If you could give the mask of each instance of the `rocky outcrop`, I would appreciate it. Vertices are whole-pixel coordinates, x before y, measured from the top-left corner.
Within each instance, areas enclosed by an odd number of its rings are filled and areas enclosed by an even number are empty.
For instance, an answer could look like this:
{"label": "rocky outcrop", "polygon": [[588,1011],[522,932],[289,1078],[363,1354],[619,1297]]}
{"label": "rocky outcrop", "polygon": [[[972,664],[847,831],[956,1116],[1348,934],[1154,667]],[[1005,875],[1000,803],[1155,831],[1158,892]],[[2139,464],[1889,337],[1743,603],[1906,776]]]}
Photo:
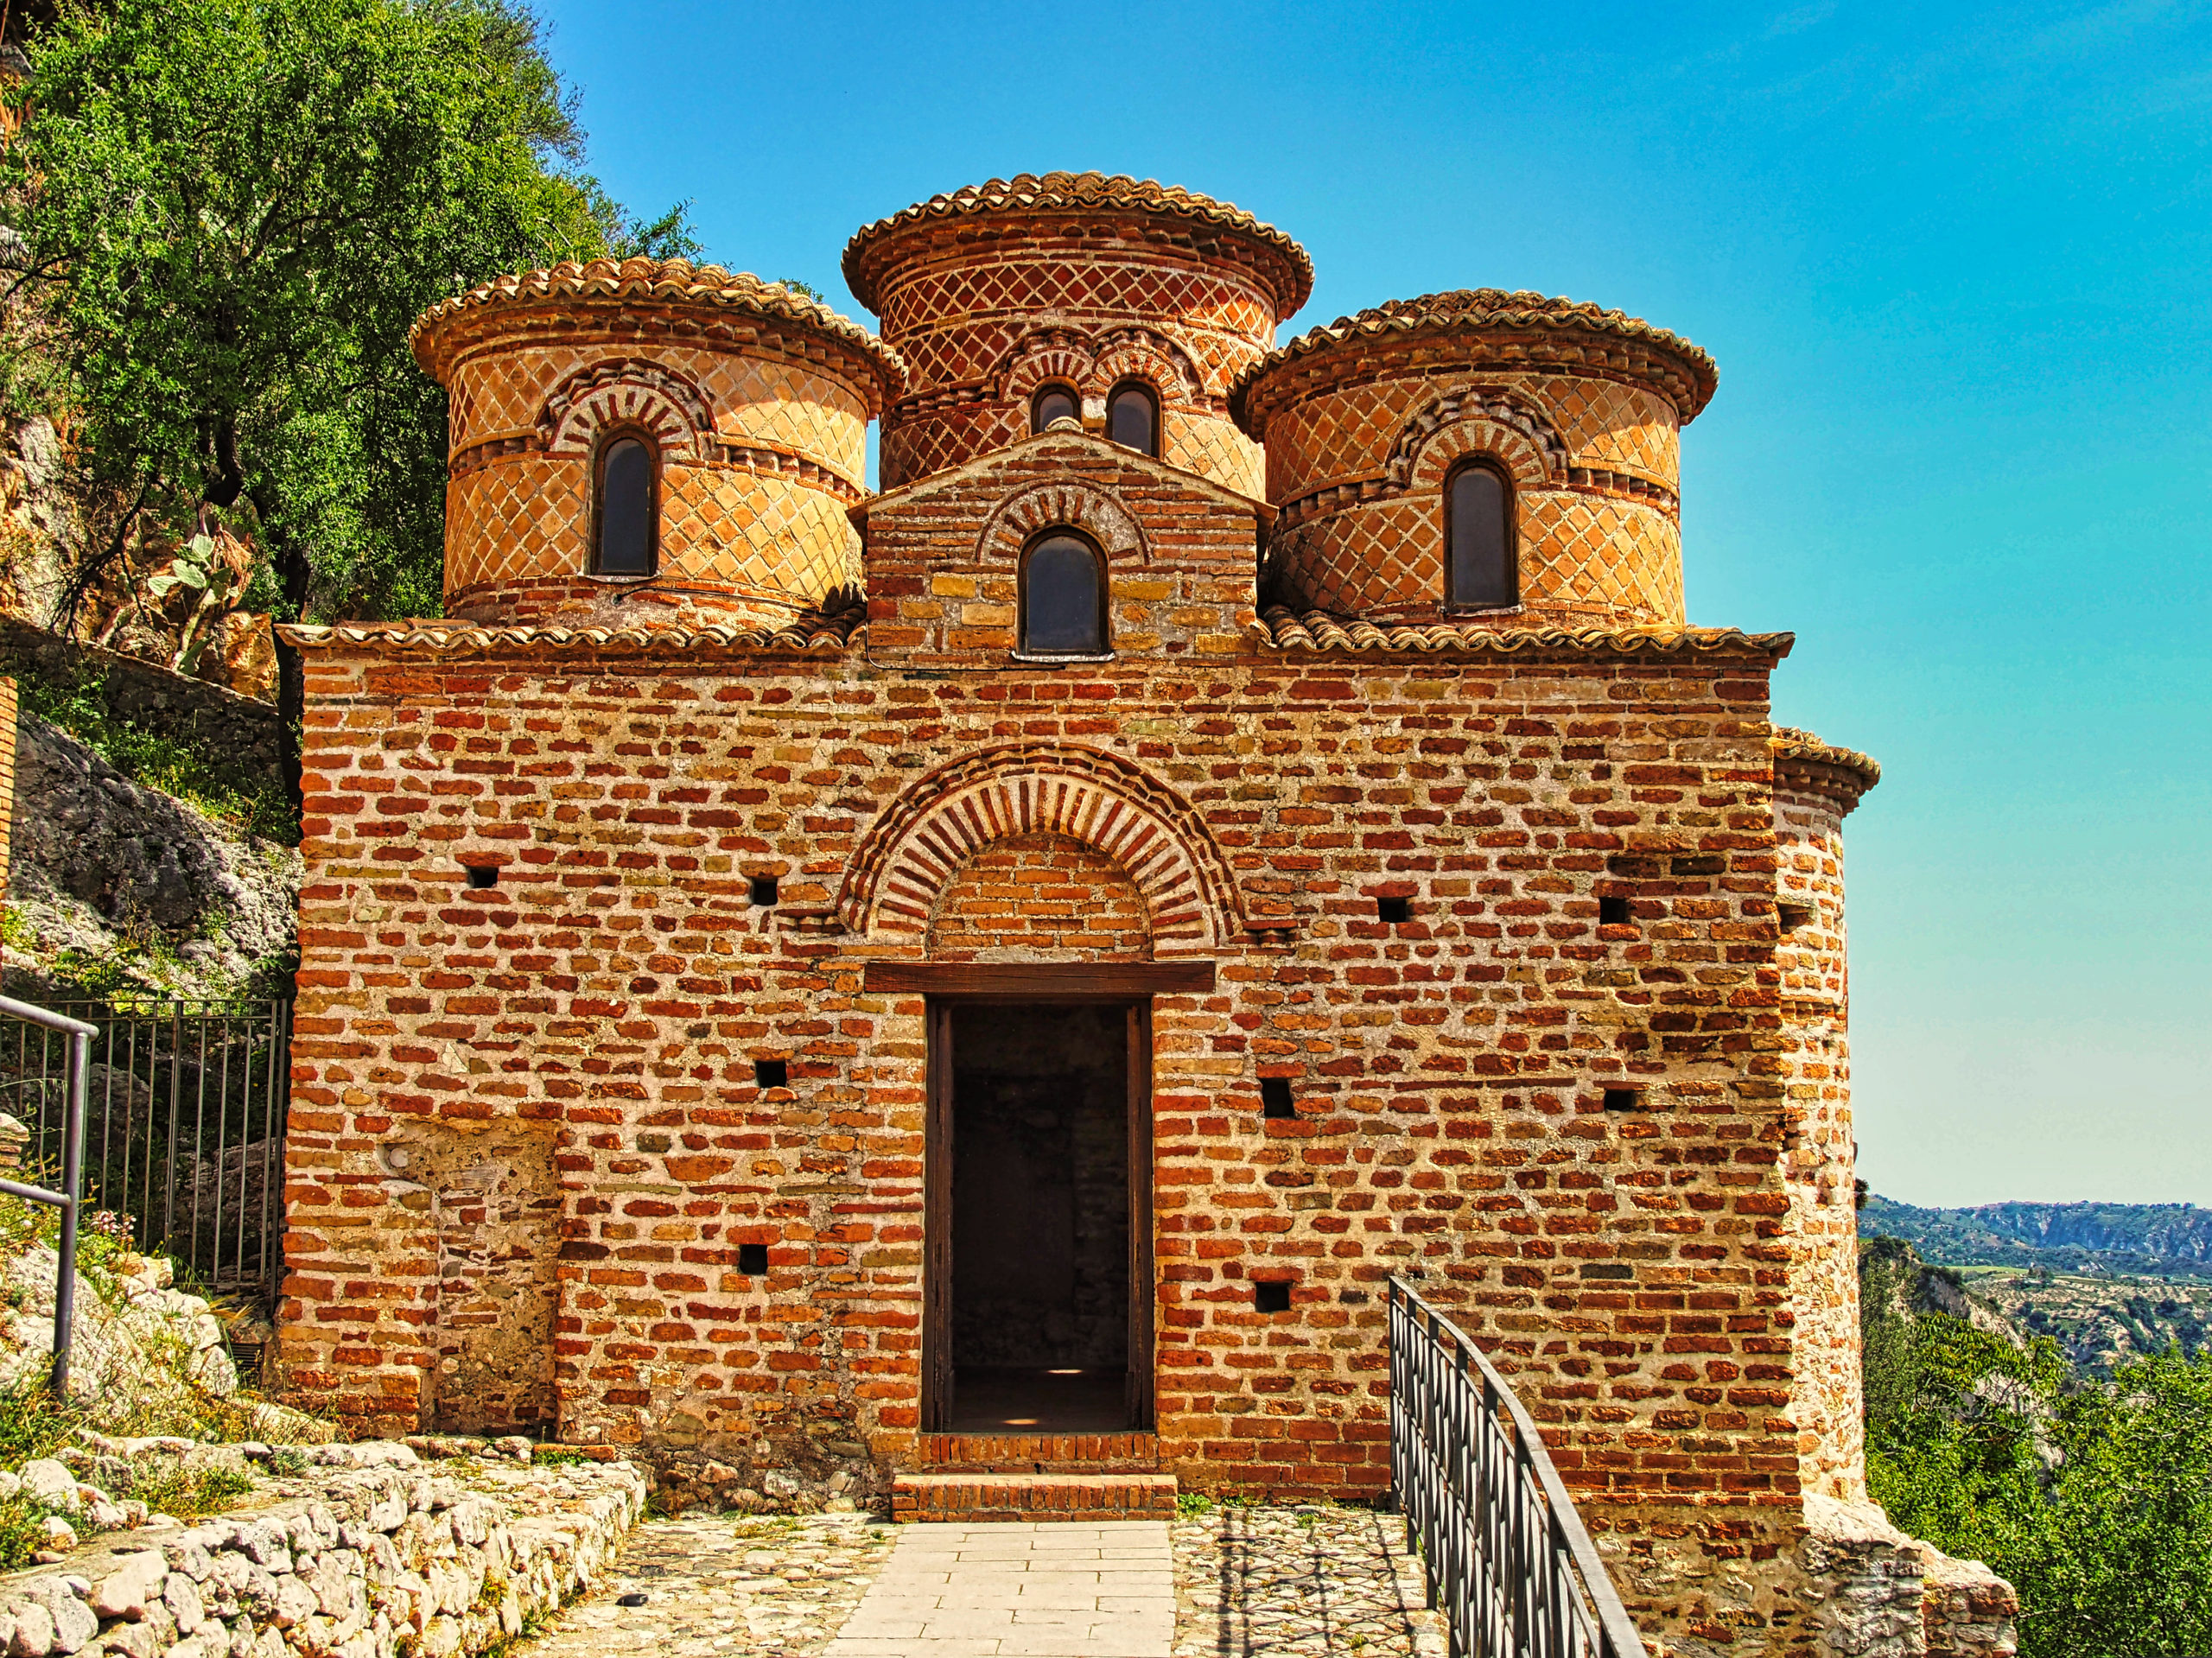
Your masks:
{"label": "rocky outcrop", "polygon": [[448,1466],[435,1475],[404,1445],[369,1443],[292,1453],[308,1466],[266,1483],[261,1506],[190,1527],[150,1528],[71,1557],[66,1567],[0,1577],[0,1651],[39,1655],[98,1650],[127,1658],[283,1658],[294,1653],[320,1658],[448,1658],[485,1652],[519,1635],[526,1624],[588,1587],[606,1571],[645,1509],[645,1479],[628,1464]]}
{"label": "rocky outcrop", "polygon": [[[221,1324],[207,1299],[172,1288],[171,1264],[164,1259],[124,1255],[114,1258],[118,1270],[103,1284],[80,1268],[75,1280],[70,1369],[70,1394],[92,1407],[95,1418],[117,1417],[165,1404],[189,1409],[193,1388],[220,1399],[236,1393],[239,1383]],[[58,1255],[51,1247],[35,1246],[0,1261],[0,1280],[11,1306],[0,1327],[0,1388],[45,1377],[51,1360]]]}
{"label": "rocky outcrop", "polygon": [[302,865],[296,850],[213,823],[170,796],[134,782],[67,734],[27,715],[19,724],[9,901],[19,929],[10,950],[10,966],[35,998],[42,978],[68,977],[71,962],[120,962],[146,988],[184,997],[218,998],[237,994],[264,962],[286,958],[293,948],[295,903]]}

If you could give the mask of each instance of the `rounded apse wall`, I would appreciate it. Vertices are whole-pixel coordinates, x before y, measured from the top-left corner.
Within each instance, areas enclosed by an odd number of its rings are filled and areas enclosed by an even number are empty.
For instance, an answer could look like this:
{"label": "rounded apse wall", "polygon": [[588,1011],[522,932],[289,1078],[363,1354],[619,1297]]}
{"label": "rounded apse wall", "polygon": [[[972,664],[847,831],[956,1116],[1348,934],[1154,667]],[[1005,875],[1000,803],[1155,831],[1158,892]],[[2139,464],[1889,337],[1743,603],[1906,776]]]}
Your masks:
{"label": "rounded apse wall", "polygon": [[931,199],[859,231],[842,256],[847,281],[907,366],[906,393],[884,414],[880,461],[883,488],[892,489],[1002,448],[1063,411],[1100,435],[1115,435],[1109,409],[1119,391],[1149,389],[1156,405],[1155,454],[1168,462],[1256,498],[1263,484],[1260,452],[1229,417],[1228,385],[1271,348],[1275,326],[1304,302],[1313,283],[1310,260],[1289,237],[1238,209],[1179,188],[1120,176],[1054,174],[988,182]]}
{"label": "rounded apse wall", "polygon": [[[1519,626],[1678,626],[1684,619],[1677,486],[1678,432],[1710,399],[1717,378],[1710,358],[1689,342],[1620,313],[1530,294],[1484,289],[1433,295],[1384,305],[1306,334],[1246,372],[1231,391],[1231,408],[1247,435],[1266,446],[1268,500],[1278,508],[1262,576],[1262,602],[1392,622],[1459,619]],[[1504,514],[1504,569],[1476,583],[1461,576],[1446,514],[1455,480],[1478,467],[1503,486],[1482,492],[1483,510]]]}
{"label": "rounded apse wall", "polygon": [[499,278],[429,309],[410,338],[417,361],[448,390],[450,416],[444,590],[448,613],[479,620],[631,626],[673,614],[768,627],[858,594],[860,539],[846,512],[864,496],[865,429],[899,386],[899,359],[867,331],[792,290],[715,266],[635,259],[565,265]]}

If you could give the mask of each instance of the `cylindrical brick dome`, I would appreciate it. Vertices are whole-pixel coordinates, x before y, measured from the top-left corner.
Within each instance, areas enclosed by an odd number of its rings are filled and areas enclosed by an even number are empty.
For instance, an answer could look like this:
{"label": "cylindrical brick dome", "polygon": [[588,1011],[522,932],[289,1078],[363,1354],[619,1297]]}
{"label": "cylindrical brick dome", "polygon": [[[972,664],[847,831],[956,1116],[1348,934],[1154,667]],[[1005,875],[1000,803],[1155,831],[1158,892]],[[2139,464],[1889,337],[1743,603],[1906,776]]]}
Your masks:
{"label": "cylindrical brick dome", "polygon": [[[1529,293],[1461,290],[1387,304],[1306,334],[1245,372],[1231,391],[1231,408],[1247,434],[1266,446],[1268,500],[1279,509],[1263,574],[1263,602],[1382,620],[1423,621],[1460,612],[1506,626],[1675,626],[1684,620],[1677,488],[1678,431],[1710,400],[1717,376],[1710,357],[1689,342],[1621,313]],[[1503,480],[1510,594],[1460,606],[1447,591],[1446,497],[1454,475],[1476,464]]]}
{"label": "cylindrical brick dome", "polygon": [[842,266],[854,294],[880,318],[884,337],[907,365],[906,392],[884,416],[880,460],[883,487],[891,489],[1004,447],[1031,430],[1036,398],[1049,388],[1069,392],[1087,429],[1105,433],[1109,397],[1132,382],[1149,387],[1158,401],[1160,457],[1255,497],[1263,486],[1260,453],[1229,417],[1229,384],[1272,347],[1276,324],[1300,307],[1312,289],[1311,260],[1291,238],[1238,209],[1174,187],[1096,174],[1052,174],[998,181],[934,198],[860,231],[845,249]]}
{"label": "cylindrical brick dome", "polygon": [[899,387],[898,358],[861,327],[785,287],[712,266],[634,259],[567,265],[499,278],[433,308],[416,322],[410,340],[418,363],[448,389],[450,414],[444,581],[448,613],[475,619],[626,626],[677,614],[771,627],[860,588],[860,539],[846,512],[864,493],[865,430]]}

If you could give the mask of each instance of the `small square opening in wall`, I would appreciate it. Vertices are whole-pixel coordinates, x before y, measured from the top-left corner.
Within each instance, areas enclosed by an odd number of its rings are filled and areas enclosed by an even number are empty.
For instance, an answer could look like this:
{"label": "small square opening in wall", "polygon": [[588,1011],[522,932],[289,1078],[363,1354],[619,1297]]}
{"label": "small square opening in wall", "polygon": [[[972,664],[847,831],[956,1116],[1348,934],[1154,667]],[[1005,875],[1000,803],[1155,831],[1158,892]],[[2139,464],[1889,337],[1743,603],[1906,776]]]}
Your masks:
{"label": "small square opening in wall", "polygon": [[757,1086],[762,1089],[781,1089],[788,1087],[788,1061],[782,1059],[759,1059],[754,1062],[754,1078]]}
{"label": "small square opening in wall", "polygon": [[467,886],[472,889],[487,889],[498,885],[499,872],[496,866],[480,865],[467,866],[465,872]]}
{"label": "small square opening in wall", "polygon": [[1254,1285],[1254,1305],[1256,1311],[1262,1313],[1288,1312],[1291,1305],[1291,1284],[1283,1280],[1256,1281]]}
{"label": "small square opening in wall", "polygon": [[741,1274],[755,1276],[765,1274],[768,1268],[768,1246],[762,1243],[741,1243],[738,1248],[738,1268]]}
{"label": "small square opening in wall", "polygon": [[1629,899],[1624,896],[1601,895],[1599,899],[1599,919],[1601,925],[1628,925],[1631,919]]}
{"label": "small square opening in wall", "polygon": [[779,902],[779,882],[776,877],[753,877],[749,880],[748,896],[750,905],[760,907],[772,907]]}
{"label": "small square opening in wall", "polygon": [[1815,918],[1815,909],[1809,905],[1783,902],[1777,905],[1777,915],[1780,930],[1784,933],[1793,933],[1806,926]]}
{"label": "small square opening in wall", "polygon": [[1297,1115],[1289,1079],[1283,1077],[1262,1077],[1260,1082],[1263,1118],[1270,1120],[1294,1119]]}
{"label": "small square opening in wall", "polygon": [[1410,899],[1404,897],[1382,897],[1377,899],[1377,919],[1384,924],[1400,924],[1411,921]]}
{"label": "small square opening in wall", "polygon": [[1608,1112],[1632,1112],[1642,1109],[1642,1090],[1624,1088],[1609,1088],[1603,1090],[1603,1107]]}

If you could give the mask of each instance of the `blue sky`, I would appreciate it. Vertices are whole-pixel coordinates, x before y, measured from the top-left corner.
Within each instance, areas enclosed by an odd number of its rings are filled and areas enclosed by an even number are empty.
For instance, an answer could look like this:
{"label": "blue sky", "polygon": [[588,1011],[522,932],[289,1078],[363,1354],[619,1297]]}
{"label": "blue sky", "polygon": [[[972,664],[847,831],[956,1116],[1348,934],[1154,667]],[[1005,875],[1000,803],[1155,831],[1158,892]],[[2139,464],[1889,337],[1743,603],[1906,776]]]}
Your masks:
{"label": "blue sky", "polygon": [[2212,4],[1503,8],[1362,5],[753,7],[547,0],[552,57],[579,94],[594,169],[620,199],[648,210],[688,197],[712,257],[768,276],[803,278],[861,321],[836,264],[854,228],[934,193],[1024,170],[1101,168],[1184,184],[1245,206],[1304,242],[1319,277],[1298,330],[1383,299],[1459,286],[1530,288],[1622,308],[1696,340],[1719,360],[1719,396],[1684,437],[1683,521],[1692,620],[1798,633],[1777,683],[1777,717],[1878,756],[1886,778],[1849,823],[1856,1102],[1862,1172],[1885,1195],[1919,1203],[2087,1199],[2212,1202],[2212,802],[2207,556],[2212,549]]}

